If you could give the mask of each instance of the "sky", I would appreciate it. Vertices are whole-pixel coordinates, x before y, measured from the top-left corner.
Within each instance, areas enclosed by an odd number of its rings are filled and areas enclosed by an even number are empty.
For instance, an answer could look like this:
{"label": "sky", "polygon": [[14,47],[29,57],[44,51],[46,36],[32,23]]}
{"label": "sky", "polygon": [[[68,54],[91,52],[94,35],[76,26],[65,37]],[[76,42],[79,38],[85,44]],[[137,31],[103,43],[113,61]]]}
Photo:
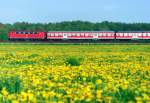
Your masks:
{"label": "sky", "polygon": [[150,0],[0,0],[0,22],[3,23],[25,22],[38,23],[58,22],[65,21],[71,21],[78,20],[94,22],[111,21],[116,22],[135,23],[139,22],[141,23],[145,22],[146,23],[150,23]]}

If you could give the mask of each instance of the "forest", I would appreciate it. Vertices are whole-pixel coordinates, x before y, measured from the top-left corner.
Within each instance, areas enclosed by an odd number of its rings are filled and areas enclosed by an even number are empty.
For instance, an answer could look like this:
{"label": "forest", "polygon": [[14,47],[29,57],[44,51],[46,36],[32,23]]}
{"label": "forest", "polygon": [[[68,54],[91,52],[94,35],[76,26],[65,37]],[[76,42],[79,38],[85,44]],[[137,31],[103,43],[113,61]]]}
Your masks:
{"label": "forest", "polygon": [[105,21],[101,22],[97,22],[79,21],[63,21],[65,22],[48,23],[35,23],[21,22],[17,22],[12,24],[8,24],[0,23],[0,41],[6,41],[8,40],[7,35],[9,31],[13,30],[17,30],[34,31],[150,31],[150,23],[131,23],[113,22]]}

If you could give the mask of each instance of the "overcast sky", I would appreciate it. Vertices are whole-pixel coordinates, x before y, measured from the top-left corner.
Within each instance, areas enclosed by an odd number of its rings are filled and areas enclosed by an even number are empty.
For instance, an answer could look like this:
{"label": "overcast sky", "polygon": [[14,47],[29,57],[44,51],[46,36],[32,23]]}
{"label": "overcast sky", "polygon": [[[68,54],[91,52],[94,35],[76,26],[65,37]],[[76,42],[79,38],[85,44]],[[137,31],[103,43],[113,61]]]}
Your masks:
{"label": "overcast sky", "polygon": [[64,21],[81,20],[85,21],[98,22],[104,21],[125,22],[129,23],[136,22],[150,22],[150,0],[0,0],[0,22],[5,23],[23,22],[21,21],[29,22],[35,22],[33,23],[41,22],[39,23],[56,22]]}

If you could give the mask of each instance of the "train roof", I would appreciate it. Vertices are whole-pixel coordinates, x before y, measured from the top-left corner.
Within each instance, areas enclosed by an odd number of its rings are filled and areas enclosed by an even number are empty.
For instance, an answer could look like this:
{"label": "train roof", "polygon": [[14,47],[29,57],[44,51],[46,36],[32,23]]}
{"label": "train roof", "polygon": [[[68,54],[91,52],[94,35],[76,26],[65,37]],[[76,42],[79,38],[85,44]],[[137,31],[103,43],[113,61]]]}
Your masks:
{"label": "train roof", "polygon": [[143,32],[141,33],[146,32],[150,32],[150,31],[116,31],[119,33],[140,33]]}
{"label": "train roof", "polygon": [[32,31],[28,30],[12,30],[9,32],[46,32],[44,31],[36,31],[30,30]]}
{"label": "train roof", "polygon": [[68,32],[66,33],[73,32],[90,32],[88,33],[92,32],[96,32],[94,33],[101,32],[115,32],[113,31],[47,31],[50,32]]}

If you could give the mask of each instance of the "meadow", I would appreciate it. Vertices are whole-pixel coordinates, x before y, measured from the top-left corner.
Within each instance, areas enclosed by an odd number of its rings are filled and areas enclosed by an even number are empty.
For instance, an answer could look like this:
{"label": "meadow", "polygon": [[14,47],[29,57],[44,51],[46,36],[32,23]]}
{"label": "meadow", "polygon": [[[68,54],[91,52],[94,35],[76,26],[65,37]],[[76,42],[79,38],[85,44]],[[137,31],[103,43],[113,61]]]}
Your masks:
{"label": "meadow", "polygon": [[0,44],[0,103],[57,103],[97,103],[143,103],[141,102],[150,103],[150,45],[59,45],[21,44]]}

